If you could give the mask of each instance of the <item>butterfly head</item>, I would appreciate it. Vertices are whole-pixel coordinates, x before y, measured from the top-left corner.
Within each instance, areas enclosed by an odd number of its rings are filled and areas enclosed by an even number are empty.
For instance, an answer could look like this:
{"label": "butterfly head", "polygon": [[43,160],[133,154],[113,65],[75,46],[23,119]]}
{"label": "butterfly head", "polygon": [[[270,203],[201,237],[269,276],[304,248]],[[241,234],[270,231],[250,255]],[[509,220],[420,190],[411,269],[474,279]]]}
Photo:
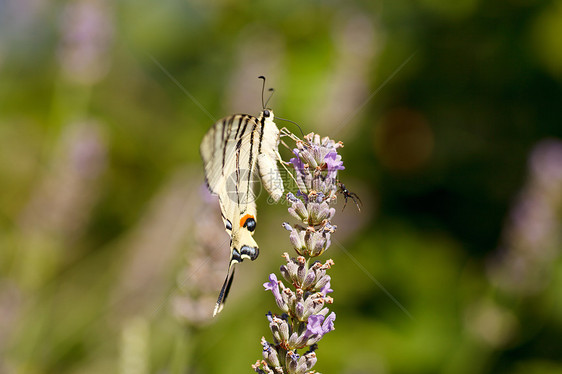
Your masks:
{"label": "butterfly head", "polygon": [[272,110],[268,108],[264,108],[262,112],[261,113],[260,117],[262,117],[267,121],[273,121],[274,117],[273,111]]}
{"label": "butterfly head", "polygon": [[241,262],[245,259],[255,260],[259,254],[259,249],[257,244],[253,238],[253,236],[256,226],[256,220],[254,215],[248,214],[240,214],[239,220],[233,223],[229,220],[224,221],[227,232],[231,235],[231,261],[237,262]]}
{"label": "butterfly head", "polygon": [[223,214],[223,219],[227,233],[231,236],[231,240],[230,244],[231,248],[231,254],[227,274],[217,301],[213,314],[214,316],[221,311],[231,286],[234,274],[234,265],[241,262],[245,259],[255,260],[259,254],[259,249],[253,237],[256,226],[255,208],[248,210],[254,214],[249,214],[248,211],[241,213],[237,205],[232,208],[233,213],[228,220]]}

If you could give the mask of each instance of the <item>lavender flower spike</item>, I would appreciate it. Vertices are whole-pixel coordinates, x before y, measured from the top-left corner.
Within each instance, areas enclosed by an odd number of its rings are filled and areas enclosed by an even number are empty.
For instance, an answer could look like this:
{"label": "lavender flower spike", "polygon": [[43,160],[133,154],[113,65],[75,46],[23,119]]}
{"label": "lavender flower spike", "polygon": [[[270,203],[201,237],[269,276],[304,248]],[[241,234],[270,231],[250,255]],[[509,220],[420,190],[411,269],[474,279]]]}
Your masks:
{"label": "lavender flower spike", "polygon": [[310,374],[316,372],[311,370],[317,361],[316,350],[317,344],[326,334],[334,329],[335,314],[326,307],[334,301],[328,294],[333,292],[331,285],[331,277],[326,273],[334,263],[330,258],[323,263],[312,260],[326,251],[330,246],[330,238],[338,228],[330,222],[336,211],[331,205],[336,201],[338,171],[345,169],[342,159],[337,150],[344,145],[340,142],[336,142],[326,137],[321,139],[319,135],[311,133],[302,140],[296,140],[296,147],[293,151],[295,157],[290,160],[295,172],[298,190],[295,194],[287,193],[287,200],[291,205],[288,209],[289,214],[298,221],[293,224],[284,222],[282,226],[290,232],[289,241],[299,257],[293,259],[286,252],[283,257],[287,263],[280,267],[281,276],[292,288],[286,287],[273,273],[264,285],[265,289],[272,291],[277,305],[282,311],[281,315],[269,312],[267,316],[273,337],[273,344],[262,338],[263,355],[264,359],[251,366],[256,373],[287,373]]}

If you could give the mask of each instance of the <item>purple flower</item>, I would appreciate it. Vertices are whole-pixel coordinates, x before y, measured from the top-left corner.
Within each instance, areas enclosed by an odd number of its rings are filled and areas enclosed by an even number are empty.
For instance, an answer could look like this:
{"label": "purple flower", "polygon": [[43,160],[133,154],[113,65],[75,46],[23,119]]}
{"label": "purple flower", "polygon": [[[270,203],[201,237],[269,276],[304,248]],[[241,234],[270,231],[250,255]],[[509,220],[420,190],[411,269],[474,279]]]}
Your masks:
{"label": "purple flower", "polygon": [[278,281],[275,274],[271,273],[269,277],[269,282],[264,283],[263,285],[266,291],[267,290],[271,290],[275,298],[276,302],[279,306],[283,304],[283,300],[281,294],[279,290],[279,286]]}
{"label": "purple flower", "polygon": [[323,335],[333,330],[334,330],[334,323],[336,316],[333,311],[327,318],[322,315],[311,315],[308,320],[308,322],[304,336],[308,338],[307,345],[310,345],[311,338],[315,342],[321,339]]}
{"label": "purple flower", "polygon": [[[266,374],[282,372],[305,374],[314,366],[317,360],[314,351],[317,347],[317,342],[327,333],[333,330],[336,315],[325,306],[333,303],[333,298],[327,295],[332,292],[330,276],[325,273],[334,264],[330,258],[323,264],[318,261],[310,262],[313,258],[322,254],[330,245],[330,239],[337,227],[330,222],[336,211],[331,205],[336,201],[337,188],[337,172],[344,169],[342,158],[336,150],[344,145],[312,133],[304,137],[304,141],[296,140],[296,146],[293,151],[294,157],[289,160],[295,170],[294,174],[298,190],[295,194],[287,192],[288,212],[299,222],[294,224],[283,223],[283,227],[290,232],[289,239],[299,256],[291,259],[288,253],[283,254],[287,264],[280,266],[280,271],[287,284],[277,280],[275,274],[271,274],[268,282],[264,284],[265,290],[271,290],[278,306],[285,312],[280,316],[268,314],[269,325],[273,338],[273,345],[262,341],[264,361],[256,363],[253,367],[256,372]],[[299,356],[297,351],[309,347],[304,356]]]}
{"label": "purple flower", "polygon": [[296,195],[297,197],[301,197],[303,198],[305,203],[308,203],[309,199],[308,198],[308,194],[306,194],[300,191],[300,190],[298,191],[297,191]]}
{"label": "purple flower", "polygon": [[294,169],[298,172],[302,172],[304,169],[304,163],[301,159],[299,154],[299,150],[298,149],[294,149],[293,152],[294,153],[296,157],[290,159],[290,161],[293,165]]}
{"label": "purple flower", "polygon": [[333,312],[329,314],[324,321],[322,326],[324,333],[324,334],[329,332],[335,329],[334,324],[335,318],[336,320],[336,316],[335,312]]}
{"label": "purple flower", "polygon": [[321,288],[320,292],[325,296],[329,293],[333,292],[333,289],[329,288],[331,287],[330,281],[331,277],[330,276],[326,276],[328,279],[327,283]]}
{"label": "purple flower", "polygon": [[309,168],[309,164],[305,164],[303,161],[304,157],[302,156],[308,152],[299,150],[294,148],[293,153],[297,156],[290,159],[290,163],[291,162],[295,171],[295,175],[297,183],[297,187],[299,191],[306,192],[310,188],[311,176]]}
{"label": "purple flower", "polygon": [[317,335],[323,335],[322,324],[323,320],[324,322],[325,317],[321,315],[311,315],[308,320],[308,323],[306,329],[307,329],[305,334],[308,338],[309,337]]}
{"label": "purple flower", "polygon": [[344,170],[345,168],[343,165],[342,157],[334,150],[332,151],[331,151],[325,156],[324,160],[326,163],[326,167],[328,171],[327,177],[331,179],[335,179],[338,170]]}

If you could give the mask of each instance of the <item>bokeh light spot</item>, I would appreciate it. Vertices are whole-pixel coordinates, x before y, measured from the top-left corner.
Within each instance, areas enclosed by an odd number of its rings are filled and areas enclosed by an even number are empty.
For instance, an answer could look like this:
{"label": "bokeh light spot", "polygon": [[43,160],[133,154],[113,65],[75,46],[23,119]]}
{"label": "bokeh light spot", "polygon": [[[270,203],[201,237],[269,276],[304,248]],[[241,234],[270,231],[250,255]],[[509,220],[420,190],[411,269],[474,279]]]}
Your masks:
{"label": "bokeh light spot", "polygon": [[409,108],[398,108],[391,111],[384,115],[379,125],[375,127],[374,142],[375,152],[378,158],[385,168],[400,173],[408,173],[413,172],[421,168],[427,163],[432,153],[434,145],[434,138],[432,130],[422,114]]}

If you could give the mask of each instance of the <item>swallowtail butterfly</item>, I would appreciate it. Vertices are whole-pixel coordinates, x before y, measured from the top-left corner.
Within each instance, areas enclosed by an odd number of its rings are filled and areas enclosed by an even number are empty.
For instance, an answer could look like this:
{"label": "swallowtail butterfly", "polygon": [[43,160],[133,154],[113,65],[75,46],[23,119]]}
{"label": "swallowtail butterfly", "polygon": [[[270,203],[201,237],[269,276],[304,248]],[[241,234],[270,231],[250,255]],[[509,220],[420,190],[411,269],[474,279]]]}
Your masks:
{"label": "swallowtail butterfly", "polygon": [[280,131],[274,122],[274,115],[271,109],[265,108],[266,104],[258,117],[246,114],[237,114],[223,118],[215,123],[204,136],[200,148],[200,152],[204,163],[206,182],[211,192],[218,195],[222,218],[226,231],[230,236],[230,259],[226,276],[213,313],[215,315],[221,311],[231,286],[234,274],[234,265],[246,259],[254,260],[258,257],[259,249],[253,237],[257,223],[255,198],[253,188],[257,171],[264,187],[276,203],[283,196],[284,188],[277,164],[279,159],[278,146],[280,139]]}

